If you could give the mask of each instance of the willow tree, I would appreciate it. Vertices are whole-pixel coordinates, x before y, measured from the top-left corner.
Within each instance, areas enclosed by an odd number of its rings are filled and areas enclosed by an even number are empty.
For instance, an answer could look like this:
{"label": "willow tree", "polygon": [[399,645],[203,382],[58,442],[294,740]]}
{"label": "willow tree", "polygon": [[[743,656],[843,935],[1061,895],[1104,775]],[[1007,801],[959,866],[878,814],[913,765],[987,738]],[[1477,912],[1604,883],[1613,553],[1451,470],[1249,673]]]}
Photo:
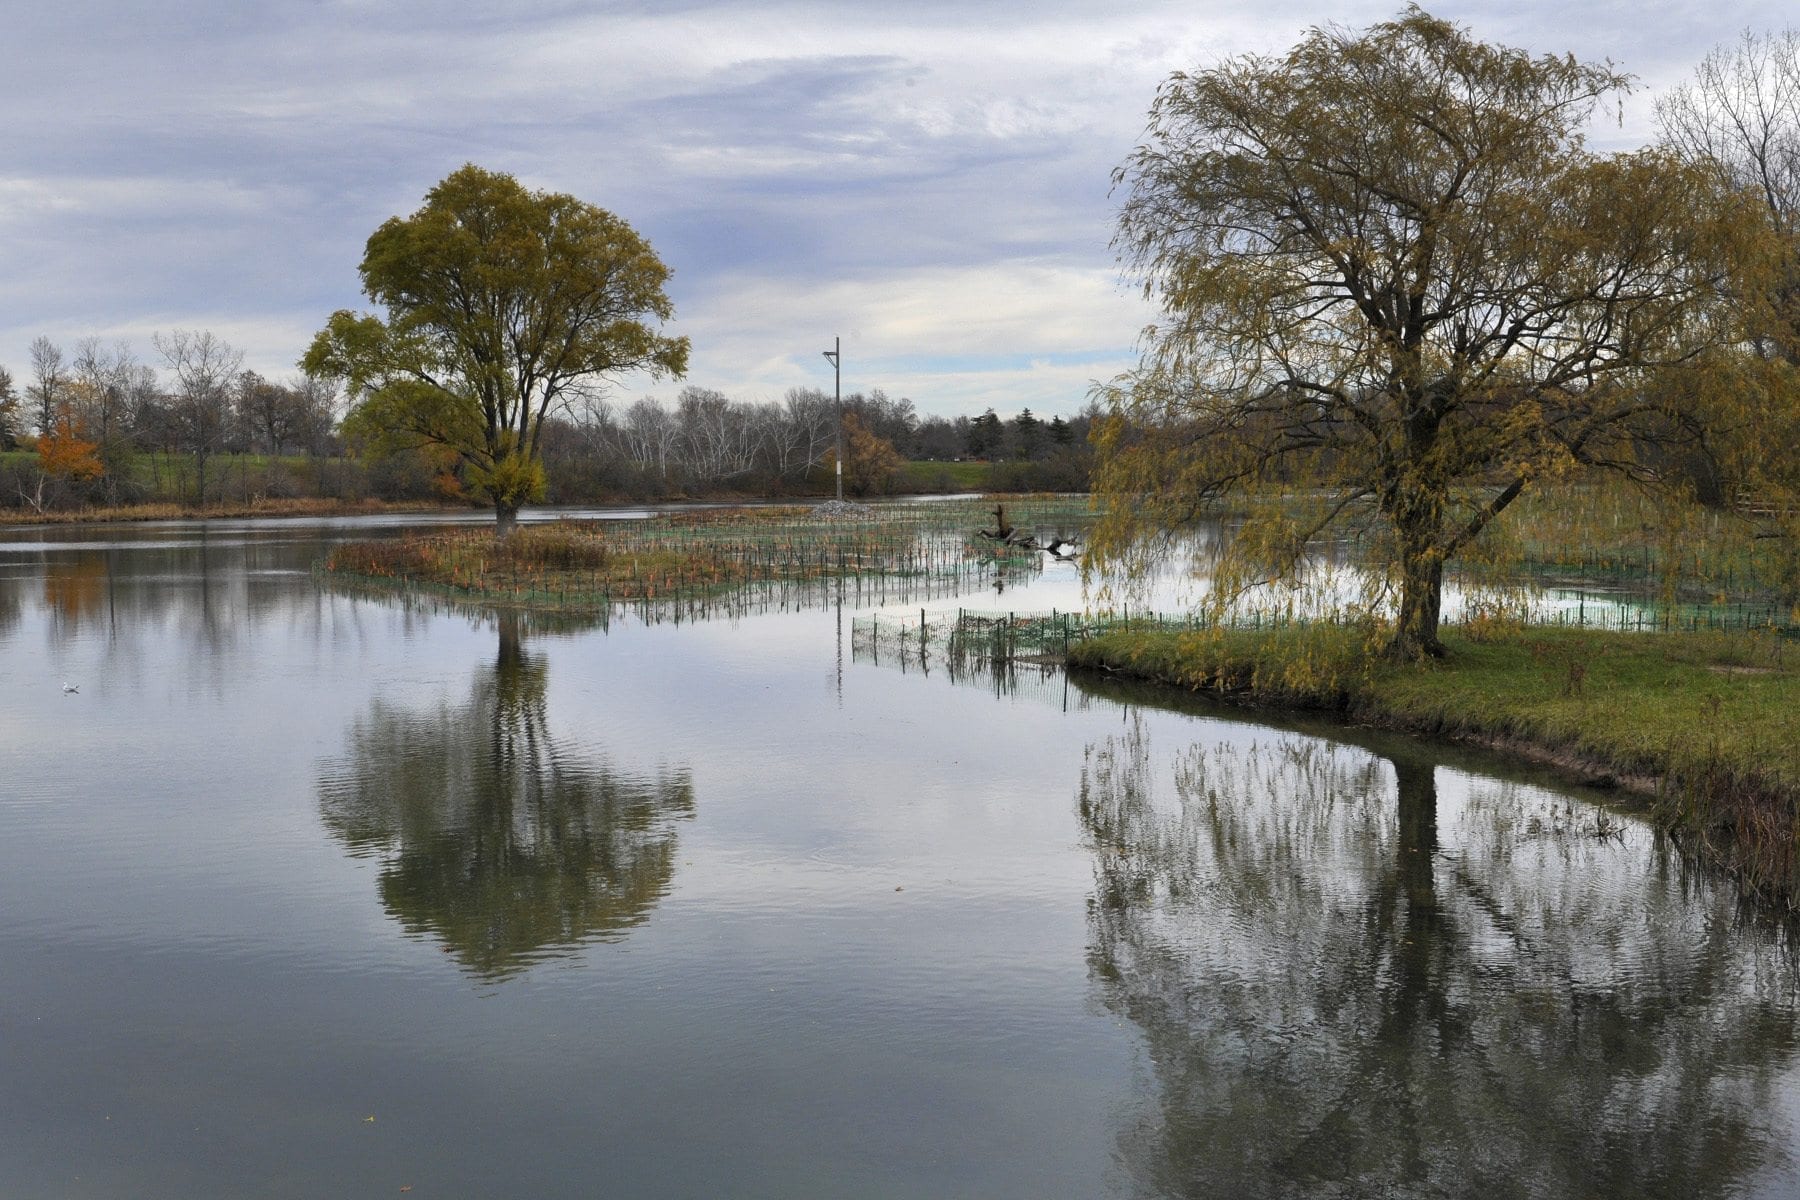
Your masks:
{"label": "willow tree", "polygon": [[1145,334],[1139,368],[1100,391],[1113,416],[1098,432],[1097,489],[1113,501],[1094,546],[1102,561],[1119,562],[1136,534],[1189,521],[1234,492],[1254,498],[1285,482],[1319,503],[1301,520],[1290,502],[1251,523],[1232,551],[1274,571],[1296,571],[1305,543],[1334,520],[1361,513],[1380,535],[1376,561],[1398,593],[1391,651],[1404,657],[1443,653],[1438,631],[1444,567],[1535,480],[1579,462],[1650,474],[1643,447],[1693,432],[1691,419],[1651,377],[1694,363],[1731,335],[1717,312],[1718,285],[1749,229],[1715,176],[1656,151],[1602,156],[1588,151],[1581,132],[1597,107],[1629,86],[1615,68],[1486,44],[1416,8],[1363,32],[1316,27],[1283,57],[1246,56],[1166,81],[1152,106],[1146,140],[1114,175],[1125,196],[1115,245],[1166,316]]}
{"label": "willow tree", "polygon": [[669,272],[645,240],[618,216],[566,194],[529,191],[511,177],[469,164],[437,183],[411,217],[389,219],[369,238],[360,269],[365,294],[387,310],[385,317],[339,310],[315,338],[301,365],[310,374],[345,380],[354,402],[345,429],[385,451],[436,444],[455,452],[475,493],[494,504],[499,535],[510,532],[521,506],[541,497],[545,481],[538,448],[546,417],[601,387],[608,376],[634,371],[679,377],[685,370],[689,342],[656,331],[674,312],[664,289]]}

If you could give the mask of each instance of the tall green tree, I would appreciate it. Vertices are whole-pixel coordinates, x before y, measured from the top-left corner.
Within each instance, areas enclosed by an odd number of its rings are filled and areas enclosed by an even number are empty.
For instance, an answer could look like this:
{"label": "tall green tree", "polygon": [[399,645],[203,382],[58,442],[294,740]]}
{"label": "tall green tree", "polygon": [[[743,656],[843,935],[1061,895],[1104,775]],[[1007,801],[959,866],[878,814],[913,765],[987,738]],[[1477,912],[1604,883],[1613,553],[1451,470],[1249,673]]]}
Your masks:
{"label": "tall green tree", "polygon": [[1045,437],[1044,424],[1026,407],[1014,420],[1013,425],[1014,452],[1018,458],[1032,460],[1040,457]]}
{"label": "tall green tree", "polygon": [[1003,423],[991,407],[970,422],[966,442],[968,453],[975,458],[985,458],[997,453],[1004,436]]}
{"label": "tall green tree", "polygon": [[1444,570],[1532,481],[1580,463],[1644,473],[1641,448],[1694,432],[1672,389],[1646,387],[1652,375],[1693,365],[1735,336],[1716,304],[1721,281],[1762,225],[1710,174],[1656,151],[1604,156],[1586,150],[1581,132],[1597,105],[1625,90],[1628,77],[1607,66],[1487,44],[1415,7],[1365,31],[1318,27],[1283,57],[1247,56],[1167,81],[1152,106],[1148,138],[1115,174],[1125,195],[1116,244],[1166,316],[1146,337],[1139,369],[1101,391],[1114,416],[1097,434],[1098,490],[1114,500],[1092,549],[1103,562],[1124,560],[1136,534],[1189,521],[1231,492],[1254,497],[1283,482],[1302,482],[1315,510],[1297,519],[1292,501],[1251,524],[1233,553],[1257,573],[1294,571],[1311,536],[1347,513],[1367,514],[1381,537],[1376,559],[1397,595],[1391,653],[1405,657],[1443,653],[1438,631]]}
{"label": "tall green tree", "polygon": [[664,288],[670,272],[642,237],[618,216],[566,194],[526,190],[514,177],[469,164],[437,183],[413,215],[389,219],[369,239],[360,269],[365,293],[386,316],[338,311],[316,337],[301,364],[307,372],[345,380],[353,402],[344,430],[383,451],[437,444],[456,452],[473,491],[493,504],[500,537],[512,531],[520,506],[542,497],[544,482],[539,446],[545,419],[574,400],[594,394],[607,377],[630,371],[678,377],[686,371],[688,340],[663,336],[656,328],[674,313]]}

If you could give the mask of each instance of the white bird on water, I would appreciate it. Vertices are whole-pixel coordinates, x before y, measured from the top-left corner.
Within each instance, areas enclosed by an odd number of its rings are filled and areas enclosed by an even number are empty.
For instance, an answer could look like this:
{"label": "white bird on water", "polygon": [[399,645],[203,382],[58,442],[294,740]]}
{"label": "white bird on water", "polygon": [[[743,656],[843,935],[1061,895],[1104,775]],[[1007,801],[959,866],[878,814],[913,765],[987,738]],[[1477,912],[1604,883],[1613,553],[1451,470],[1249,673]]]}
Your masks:
{"label": "white bird on water", "polygon": [[64,694],[79,693],[79,685],[70,683],[65,681],[62,686]]}

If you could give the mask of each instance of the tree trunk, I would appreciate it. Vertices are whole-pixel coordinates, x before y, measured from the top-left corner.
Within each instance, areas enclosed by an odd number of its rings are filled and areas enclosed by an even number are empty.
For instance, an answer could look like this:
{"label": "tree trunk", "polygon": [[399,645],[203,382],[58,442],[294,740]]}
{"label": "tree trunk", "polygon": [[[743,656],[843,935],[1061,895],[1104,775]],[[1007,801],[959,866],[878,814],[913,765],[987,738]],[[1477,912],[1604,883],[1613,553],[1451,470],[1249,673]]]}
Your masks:
{"label": "tree trunk", "polygon": [[519,615],[516,610],[502,609],[497,616],[499,643],[497,663],[497,673],[503,680],[508,676],[517,674],[524,660]]}
{"label": "tree trunk", "polygon": [[[1447,500],[1446,489],[1432,486],[1426,473],[1416,461],[1408,470],[1409,477],[1390,493],[1381,508],[1393,524],[1400,556],[1401,594],[1394,636],[1387,649],[1388,657],[1414,662],[1425,657],[1441,657],[1447,652],[1438,637],[1444,557],[1443,520]],[[1429,432],[1416,432],[1411,440],[1428,450],[1435,436]]]}
{"label": "tree trunk", "polygon": [[1409,542],[1403,553],[1400,608],[1394,637],[1388,648],[1389,656],[1410,661],[1428,657],[1443,657],[1447,652],[1438,635],[1442,595],[1442,559],[1435,548],[1419,548]]}
{"label": "tree trunk", "polygon": [[[1382,1023],[1381,1040],[1411,1046],[1422,1028],[1443,1028],[1445,1009],[1441,985],[1434,981],[1434,966],[1446,953],[1442,944],[1454,929],[1446,926],[1435,890],[1435,857],[1437,850],[1435,765],[1398,757],[1390,760],[1395,768],[1399,835],[1396,850],[1396,890],[1404,903],[1404,918],[1394,926],[1395,944],[1386,948],[1393,960],[1394,983],[1388,1015]],[[1410,1061],[1404,1054],[1398,1061]]]}
{"label": "tree trunk", "polygon": [[503,540],[508,538],[516,528],[519,505],[496,501],[495,505],[496,515],[496,539]]}
{"label": "tree trunk", "polygon": [[1399,823],[1399,875],[1404,885],[1409,905],[1424,908],[1436,907],[1435,886],[1431,859],[1437,849],[1436,813],[1437,797],[1435,765],[1427,761],[1393,756],[1389,761],[1395,770]]}

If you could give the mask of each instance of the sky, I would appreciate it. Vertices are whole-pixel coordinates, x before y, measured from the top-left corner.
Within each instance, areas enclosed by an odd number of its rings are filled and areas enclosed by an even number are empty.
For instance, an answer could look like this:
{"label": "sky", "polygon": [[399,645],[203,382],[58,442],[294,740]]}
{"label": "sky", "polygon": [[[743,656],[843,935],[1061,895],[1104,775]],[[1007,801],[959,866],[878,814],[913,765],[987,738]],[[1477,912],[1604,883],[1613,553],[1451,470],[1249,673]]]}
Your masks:
{"label": "sky", "polygon": [[[447,0],[24,0],[8,9],[0,57],[0,364],[27,383],[31,339],[124,341],[154,364],[153,331],[207,328],[244,352],[247,366],[282,379],[334,309],[366,309],[356,271],[366,237],[387,217],[413,212],[434,183],[467,161],[606,208],[633,224],[672,269],[673,331],[693,340],[685,381],[618,380],[615,404],[649,394],[669,401],[684,382],[752,401],[779,399],[789,388],[834,386],[825,351],[842,338],[842,389],[909,397],[923,415],[1073,414],[1093,385],[1131,367],[1139,331],[1155,317],[1110,246],[1118,205],[1110,175],[1140,139],[1157,85],[1174,71],[1204,69],[1238,53],[1279,53],[1322,22],[1361,28],[1398,14],[1399,4],[1181,0],[913,0],[909,3]],[[1493,0],[1430,6],[1485,41],[1612,63],[1637,77],[1638,89],[1589,138],[1597,148],[1630,149],[1655,138],[1654,96],[1686,81],[1706,51],[1741,34],[1800,23],[1787,0],[1688,3]]]}

